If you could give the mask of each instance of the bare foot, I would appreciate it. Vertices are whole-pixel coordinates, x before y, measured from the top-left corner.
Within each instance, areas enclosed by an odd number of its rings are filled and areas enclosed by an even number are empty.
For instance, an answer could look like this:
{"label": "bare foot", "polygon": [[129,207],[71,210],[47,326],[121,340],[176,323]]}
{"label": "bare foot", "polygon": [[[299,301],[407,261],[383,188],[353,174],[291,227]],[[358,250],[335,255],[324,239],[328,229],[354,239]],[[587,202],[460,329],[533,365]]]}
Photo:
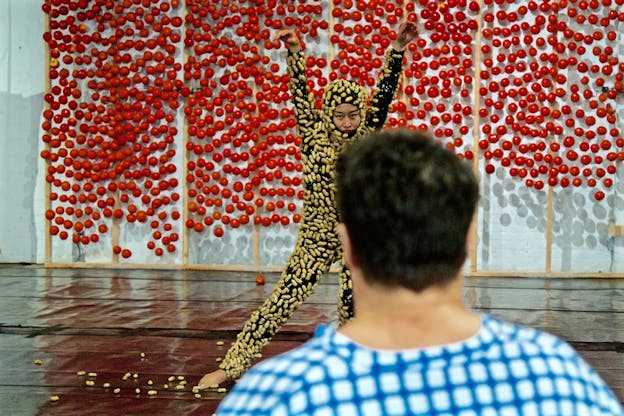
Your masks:
{"label": "bare foot", "polygon": [[219,369],[203,376],[200,380],[198,384],[199,389],[202,390],[216,387],[227,379],[226,373],[223,369]]}

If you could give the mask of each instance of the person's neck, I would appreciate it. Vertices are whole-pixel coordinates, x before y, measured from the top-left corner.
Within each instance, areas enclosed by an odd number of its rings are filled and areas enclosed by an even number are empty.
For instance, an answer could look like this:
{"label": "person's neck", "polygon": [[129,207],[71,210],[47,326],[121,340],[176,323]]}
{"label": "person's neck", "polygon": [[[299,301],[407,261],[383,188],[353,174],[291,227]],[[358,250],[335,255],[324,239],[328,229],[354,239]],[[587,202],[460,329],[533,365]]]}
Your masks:
{"label": "person's neck", "polygon": [[394,350],[422,348],[430,346],[443,345],[461,341],[473,336],[479,331],[481,324],[480,318],[475,314],[467,310],[463,303],[461,290],[464,279],[460,277],[445,287],[432,287],[418,293],[402,288],[389,290],[377,287],[361,287],[360,295],[355,298],[355,317],[338,331],[360,344],[370,348]]}

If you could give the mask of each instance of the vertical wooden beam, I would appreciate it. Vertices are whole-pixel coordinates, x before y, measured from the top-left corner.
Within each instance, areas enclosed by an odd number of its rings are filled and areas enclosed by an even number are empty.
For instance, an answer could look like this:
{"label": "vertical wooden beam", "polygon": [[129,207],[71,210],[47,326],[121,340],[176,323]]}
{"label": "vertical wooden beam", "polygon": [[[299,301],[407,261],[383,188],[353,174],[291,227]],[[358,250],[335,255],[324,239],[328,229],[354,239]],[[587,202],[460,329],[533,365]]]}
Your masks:
{"label": "vertical wooden beam", "polygon": [[[480,132],[479,116],[480,102],[480,97],[478,90],[481,78],[480,70],[481,56],[482,27],[483,23],[482,16],[483,1],[479,0],[479,13],[476,18],[477,24],[473,64],[474,64],[473,119],[473,170],[479,178],[479,160],[478,160]],[[477,271],[478,217],[478,209],[474,219],[474,225],[471,229],[469,238],[471,253],[470,252],[471,263],[470,270],[473,272]]]}
{"label": "vertical wooden beam", "polygon": [[551,185],[548,188],[547,215],[546,231],[545,229],[546,237],[545,270],[546,274],[551,272],[552,252],[552,242],[553,214],[553,190]]}
{"label": "vertical wooden beam", "polygon": [[[52,258],[53,254],[52,249],[52,237],[49,231],[51,224],[51,220],[45,219],[44,242],[44,264],[46,265],[52,262]],[[43,174],[44,176],[44,191],[45,195],[44,202],[44,213],[51,209],[50,192],[51,194],[51,185],[45,178],[47,175],[47,167],[51,166],[48,159],[45,163],[46,169]],[[45,91],[50,91],[51,85],[49,76],[50,70],[50,60],[51,58],[49,45],[46,41],[45,49],[45,58],[44,56],[45,64],[45,82],[44,80]],[[50,17],[47,13],[44,23],[44,33],[50,31]],[[50,109],[50,105],[46,102],[45,103],[44,110]],[[49,151],[51,147],[46,142],[45,149]]]}
{"label": "vertical wooden beam", "polygon": [[[331,63],[335,56],[335,49],[333,43],[330,41],[331,35],[334,31],[334,27],[335,21],[333,14],[334,5],[333,1],[329,1],[329,21],[328,34],[329,32],[328,41],[328,60],[327,58],[328,63]],[[327,68],[331,68],[330,64]]]}
{"label": "vertical wooden beam", "polygon": [[[111,246],[113,247],[119,244],[119,236],[120,232],[119,227],[119,220],[113,216],[112,219],[113,222],[111,228]],[[113,210],[119,209],[119,190],[116,190],[114,198],[115,202]],[[111,251],[112,257],[112,264],[119,264],[119,255]]]}
{"label": "vertical wooden beam", "polygon": [[253,233],[253,266],[257,268],[261,265],[260,262],[260,225],[256,224],[254,224]]}
{"label": "vertical wooden beam", "polygon": [[[189,235],[192,231],[186,227],[186,222],[188,219],[188,184],[186,178],[188,171],[188,152],[187,148],[188,138],[188,124],[186,118],[186,114],[182,110],[183,123],[182,152],[182,176],[181,180],[182,184],[182,198],[181,198],[183,206],[182,215],[183,220],[181,228],[182,230],[182,261],[183,267],[189,266]],[[182,56],[183,64],[188,60],[188,56],[186,52],[186,48],[183,41],[182,44],[182,48],[183,52]],[[183,22],[187,11],[186,2],[183,2],[181,10]],[[191,89],[191,96],[194,94],[193,89]],[[183,24],[182,31],[185,30]]]}
{"label": "vertical wooden beam", "polygon": [[[545,262],[545,272],[550,274],[552,266],[552,249],[553,227],[553,187],[547,184],[548,185],[547,202],[547,212],[545,236],[546,243]],[[552,79],[550,90],[554,92],[556,85],[556,77],[550,75],[551,81]],[[553,133],[551,132],[549,136],[551,143],[553,140]],[[555,107],[551,107],[551,110],[556,109],[556,104],[554,104]],[[548,150],[549,154],[552,154],[549,146]],[[557,17],[557,14],[552,13],[553,16]],[[559,32],[555,32],[558,36]]]}

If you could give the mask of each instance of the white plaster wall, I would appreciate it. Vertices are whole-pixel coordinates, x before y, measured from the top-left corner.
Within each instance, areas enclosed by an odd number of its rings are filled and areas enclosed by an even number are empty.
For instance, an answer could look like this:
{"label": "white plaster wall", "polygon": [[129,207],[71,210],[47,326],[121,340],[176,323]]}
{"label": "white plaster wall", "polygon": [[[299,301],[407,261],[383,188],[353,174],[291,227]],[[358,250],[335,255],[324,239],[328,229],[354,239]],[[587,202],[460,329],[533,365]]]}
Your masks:
{"label": "white plaster wall", "polygon": [[35,192],[40,165],[38,153],[39,139],[38,128],[43,108],[44,76],[44,44],[41,38],[44,30],[44,17],[38,0],[2,0],[0,4],[0,194],[2,198],[0,205],[0,262],[38,262],[42,260],[38,242],[37,227],[41,222],[41,211],[36,208],[43,197],[43,192]]}
{"label": "white plaster wall", "polygon": [[[0,5],[0,196],[0,262],[43,262],[46,233],[43,217],[45,165],[38,155],[43,146],[39,130],[45,85],[44,17],[40,0],[1,0]],[[510,178],[499,166],[495,174],[481,176],[482,195],[479,210],[477,270],[543,271],[546,264],[547,187],[540,191],[524,187],[521,181]],[[622,237],[610,239],[607,233],[609,221],[624,224],[624,188],[622,166],[620,161],[614,187],[606,191],[607,196],[602,202],[596,202],[587,188],[556,189],[553,195],[552,271],[571,272],[624,272],[624,241]],[[251,264],[253,255],[252,226],[248,225],[235,230],[227,230],[225,238],[217,239],[210,232],[200,235],[189,232],[189,264]],[[297,227],[292,224],[286,227],[260,228],[261,264],[280,265],[285,262],[295,242]],[[181,250],[174,256],[159,258],[145,248],[146,235],[151,232],[148,225],[136,223],[121,229],[120,238],[123,245],[132,249],[134,253],[127,263],[180,264],[183,260]],[[83,254],[85,262],[111,262],[111,241],[105,237],[100,244],[89,245],[87,252],[77,253],[71,242],[53,239],[54,262],[74,261],[78,254]],[[322,43],[309,41],[306,48],[309,55],[327,57],[328,52]],[[180,184],[183,180],[182,145],[177,145],[177,161]],[[273,51],[270,57],[284,68],[284,51]],[[621,95],[617,103],[619,119],[624,119],[624,108]],[[624,45],[620,42],[617,49],[620,60],[624,59]],[[179,221],[174,227],[179,233],[185,232]]]}

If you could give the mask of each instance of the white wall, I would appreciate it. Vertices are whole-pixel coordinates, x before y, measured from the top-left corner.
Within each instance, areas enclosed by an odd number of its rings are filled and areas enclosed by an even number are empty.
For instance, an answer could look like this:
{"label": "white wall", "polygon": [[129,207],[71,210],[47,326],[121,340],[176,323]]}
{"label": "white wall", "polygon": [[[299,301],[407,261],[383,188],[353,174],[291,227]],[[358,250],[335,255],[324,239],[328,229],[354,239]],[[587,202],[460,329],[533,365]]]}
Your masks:
{"label": "white wall", "polygon": [[44,29],[44,18],[39,0],[2,0],[0,4],[0,194],[2,198],[0,205],[0,262],[42,262],[42,257],[38,245],[38,238],[36,224],[42,213],[35,209],[35,200],[43,197],[43,193],[35,194],[39,164],[38,148],[40,140],[38,132],[43,105],[42,97],[44,90],[45,71],[44,60],[45,55],[42,37]]}
{"label": "white wall", "polygon": [[[46,233],[43,217],[45,165],[38,155],[43,146],[39,129],[43,107],[42,97],[45,87],[44,16],[40,0],[1,0],[0,5],[0,193],[3,197],[0,203],[0,262],[43,262]],[[480,206],[477,260],[478,270],[542,271],[545,265],[548,188],[541,191],[525,187],[520,180],[510,178],[499,165],[494,175],[482,175],[482,197]],[[582,188],[557,189],[554,193],[552,272],[624,272],[624,238],[609,239],[607,228],[610,221],[624,224],[624,167],[619,161],[615,185],[606,191],[607,197],[598,203],[590,196],[593,190]],[[250,264],[252,237],[243,231],[252,229],[248,227],[230,233],[226,238],[217,239],[210,233],[201,236],[191,232],[190,243],[190,262],[197,264],[217,263]],[[261,264],[280,265],[285,261],[295,240],[296,226],[261,229]],[[128,246],[135,247],[137,252],[129,262],[180,264],[181,253],[165,258],[157,258],[143,248],[145,244],[144,234],[150,232],[149,228],[126,224],[121,233]],[[106,262],[110,259],[110,241],[88,246],[87,261]],[[71,242],[54,240],[54,261],[71,261],[75,254]],[[327,57],[327,50],[317,42],[306,42],[309,55]],[[284,69],[283,52],[273,50],[270,57]],[[620,129],[624,118],[623,97],[617,99]],[[621,61],[624,57],[624,47],[620,36],[616,53]],[[183,182],[182,162],[179,157],[179,179]],[[178,156],[182,155],[183,146],[178,143]],[[183,232],[183,225],[178,224],[179,231]]]}

